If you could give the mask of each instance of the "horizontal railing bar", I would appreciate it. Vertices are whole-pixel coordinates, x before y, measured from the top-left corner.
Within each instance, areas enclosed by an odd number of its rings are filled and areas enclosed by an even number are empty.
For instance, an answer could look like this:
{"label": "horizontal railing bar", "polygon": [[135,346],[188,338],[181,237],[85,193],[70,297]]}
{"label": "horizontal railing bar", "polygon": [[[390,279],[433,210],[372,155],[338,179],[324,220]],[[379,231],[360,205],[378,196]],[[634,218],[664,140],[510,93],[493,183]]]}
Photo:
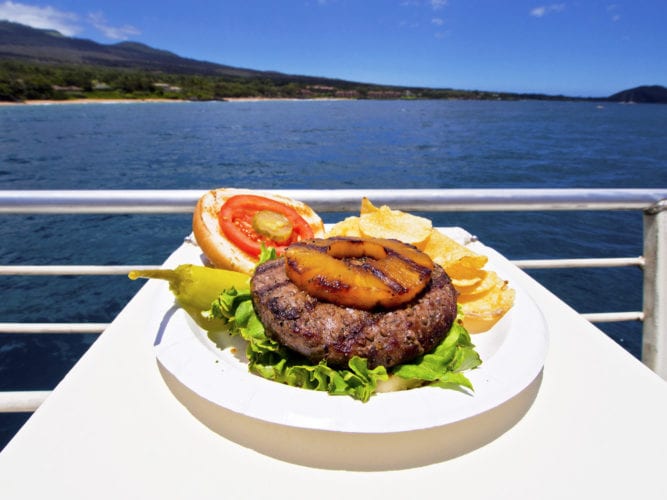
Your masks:
{"label": "horizontal railing bar", "polygon": [[637,311],[629,311],[631,312],[588,313],[579,314],[585,319],[593,323],[612,322],[641,321],[645,318],[643,312]]}
{"label": "horizontal railing bar", "polygon": [[52,391],[0,391],[0,413],[7,413],[34,412],[46,399],[50,395]]}
{"label": "horizontal railing bar", "polygon": [[523,269],[551,269],[574,268],[594,268],[605,267],[603,268],[637,266],[642,267],[645,260],[641,257],[631,257],[629,258],[590,258],[568,259],[537,259],[515,260],[510,261],[515,265]]}
{"label": "horizontal railing bar", "polygon": [[[560,210],[607,210],[646,209],[667,198],[667,189],[409,189],[401,190],[379,189],[322,189],[302,190],[262,190],[265,192],[283,194],[307,203],[314,209],[321,212],[355,212],[359,210],[361,197],[367,196],[376,204],[389,204],[395,209],[415,211],[434,211],[438,212],[457,211]],[[36,213],[191,213],[197,201],[206,190],[0,190],[0,213],[28,214]]]}
{"label": "horizontal railing bar", "polygon": [[33,334],[55,334],[53,333],[67,334],[101,333],[108,327],[108,323],[9,323],[0,323],[0,333]]}
{"label": "horizontal railing bar", "polygon": [[134,266],[130,265],[2,265],[0,268],[0,275],[122,275],[127,274],[133,270],[153,269],[160,266],[154,266],[138,265]]}
{"label": "horizontal railing bar", "polygon": [[[135,270],[153,269],[160,266],[155,265],[23,265],[1,265],[0,270],[0,275],[123,275]],[[643,266],[645,260],[641,257],[625,257],[623,258],[590,258],[568,259],[537,259],[511,260],[512,263],[523,269],[548,269],[598,267],[614,267]]]}

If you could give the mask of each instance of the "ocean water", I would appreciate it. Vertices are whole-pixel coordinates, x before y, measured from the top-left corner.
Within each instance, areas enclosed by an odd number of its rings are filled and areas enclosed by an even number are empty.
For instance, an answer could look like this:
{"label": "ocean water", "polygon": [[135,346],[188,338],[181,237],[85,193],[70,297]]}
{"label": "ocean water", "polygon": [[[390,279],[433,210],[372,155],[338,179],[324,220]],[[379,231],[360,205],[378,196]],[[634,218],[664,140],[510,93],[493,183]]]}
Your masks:
{"label": "ocean water", "polygon": [[[273,102],[95,104],[0,107],[0,189],[203,189],[225,186],[261,188],[642,188],[667,187],[667,106],[554,102],[394,101],[283,101]],[[189,215],[1,215],[0,220],[0,264],[156,264],[162,262],[190,231]],[[642,221],[639,212],[612,212],[513,212],[428,214],[437,226],[460,225],[510,258],[628,257],[642,254]],[[0,322],[110,322],[141,285],[121,277],[10,277],[0,277]],[[97,337],[93,335],[1,335],[0,340],[0,390],[51,390]],[[641,271],[631,268],[607,270],[542,270],[529,273],[580,312],[640,310],[641,306]],[[640,323],[608,323],[599,327],[637,358],[642,348]],[[23,414],[0,414],[0,449],[28,417]],[[326,222],[336,222],[343,214],[323,214]]]}

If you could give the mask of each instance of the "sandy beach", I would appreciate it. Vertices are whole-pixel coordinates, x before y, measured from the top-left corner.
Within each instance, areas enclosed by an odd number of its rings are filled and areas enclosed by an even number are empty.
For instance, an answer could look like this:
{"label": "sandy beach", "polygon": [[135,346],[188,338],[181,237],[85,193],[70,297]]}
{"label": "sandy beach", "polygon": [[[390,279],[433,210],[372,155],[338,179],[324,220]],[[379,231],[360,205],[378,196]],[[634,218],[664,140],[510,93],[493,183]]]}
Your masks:
{"label": "sandy beach", "polygon": [[12,106],[35,105],[57,105],[80,104],[107,104],[130,103],[172,102],[189,102],[184,100],[166,99],[69,99],[65,100],[31,100],[19,102],[12,102],[0,101],[0,106]]}

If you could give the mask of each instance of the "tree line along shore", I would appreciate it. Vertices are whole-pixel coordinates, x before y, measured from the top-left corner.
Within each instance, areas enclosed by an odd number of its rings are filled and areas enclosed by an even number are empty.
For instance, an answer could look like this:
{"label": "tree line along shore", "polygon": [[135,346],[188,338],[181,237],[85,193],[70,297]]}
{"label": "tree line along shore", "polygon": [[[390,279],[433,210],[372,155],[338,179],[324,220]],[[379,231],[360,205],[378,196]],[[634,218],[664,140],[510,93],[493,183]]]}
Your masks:
{"label": "tree line along shore", "polygon": [[103,100],[160,100],[219,101],[239,99],[443,99],[510,100],[528,99],[569,100],[580,99],[563,96],[552,96],[537,94],[520,94],[471,90],[440,89],[384,86],[335,80],[318,81],[313,78],[299,79],[278,74],[274,77],[238,77],[168,73],[133,69],[72,65],[52,65],[0,60],[0,102],[60,101]]}

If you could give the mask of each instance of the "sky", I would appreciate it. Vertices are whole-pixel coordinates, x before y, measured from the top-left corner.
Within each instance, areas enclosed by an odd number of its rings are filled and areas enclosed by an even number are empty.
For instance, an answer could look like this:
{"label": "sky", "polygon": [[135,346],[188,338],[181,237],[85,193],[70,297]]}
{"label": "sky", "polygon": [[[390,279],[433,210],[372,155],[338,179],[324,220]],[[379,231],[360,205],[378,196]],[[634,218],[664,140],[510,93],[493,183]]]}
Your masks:
{"label": "sky", "polygon": [[105,44],[136,41],[190,58],[252,69],[390,85],[594,97],[602,97],[640,85],[667,85],[667,0],[579,0],[575,1],[525,0],[181,0],[85,0],[0,1],[0,18],[36,27],[54,29],[68,36],[90,39]]}

